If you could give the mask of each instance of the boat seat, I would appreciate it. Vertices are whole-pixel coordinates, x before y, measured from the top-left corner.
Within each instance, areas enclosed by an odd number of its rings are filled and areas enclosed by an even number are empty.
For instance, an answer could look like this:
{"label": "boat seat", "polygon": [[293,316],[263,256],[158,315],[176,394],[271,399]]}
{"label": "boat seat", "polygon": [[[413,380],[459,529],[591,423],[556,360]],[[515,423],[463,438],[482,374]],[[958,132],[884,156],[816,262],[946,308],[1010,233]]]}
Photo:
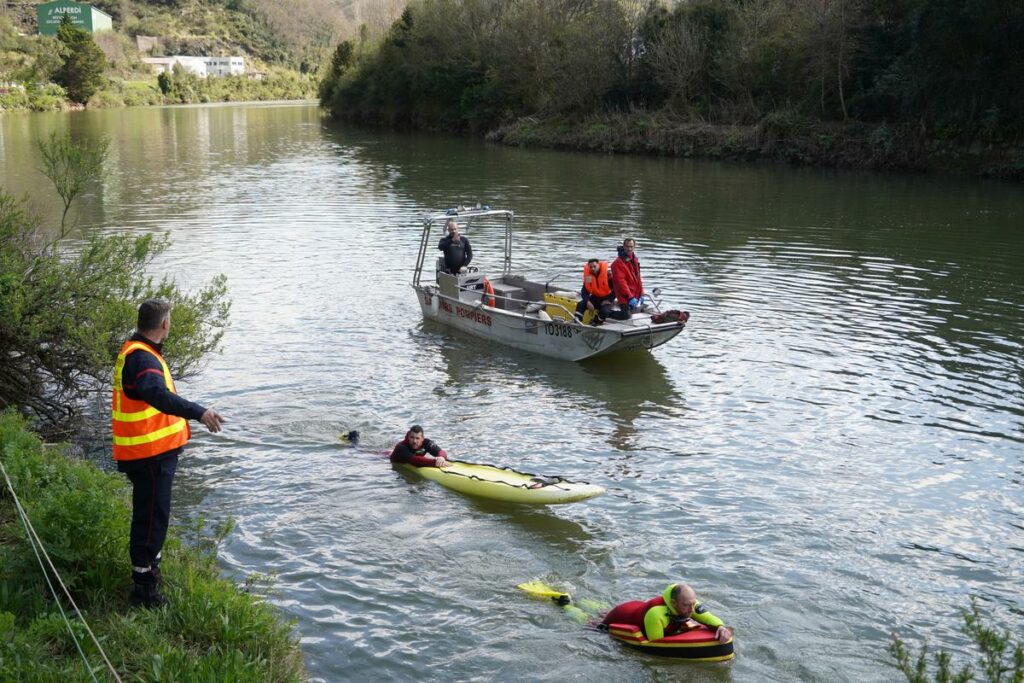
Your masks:
{"label": "boat seat", "polygon": [[522,298],[531,301],[542,301],[545,292],[545,288],[543,284],[531,282],[521,275],[513,275],[509,274],[503,277],[504,284],[523,288],[524,294]]}
{"label": "boat seat", "polygon": [[507,284],[502,282],[493,285],[495,296],[496,307],[505,310],[519,310],[525,306],[525,290],[520,287]]}

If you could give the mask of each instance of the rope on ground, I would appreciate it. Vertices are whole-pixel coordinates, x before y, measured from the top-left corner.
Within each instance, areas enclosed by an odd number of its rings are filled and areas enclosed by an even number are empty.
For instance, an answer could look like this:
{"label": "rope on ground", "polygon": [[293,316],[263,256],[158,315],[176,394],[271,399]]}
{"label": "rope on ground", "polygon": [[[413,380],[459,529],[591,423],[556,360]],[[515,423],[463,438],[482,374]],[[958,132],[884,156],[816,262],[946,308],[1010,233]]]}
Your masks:
{"label": "rope on ground", "polygon": [[26,512],[22,506],[4,466],[0,460],[0,468],[5,480],[32,547],[51,593],[66,624],[77,649],[93,681],[97,681],[94,671],[83,650],[61,603],[60,598],[52,583],[43,561],[45,559],[58,583],[103,659],[113,678],[117,683],[122,683],[121,679],[85,619],[53,564],[41,541],[36,533]]}

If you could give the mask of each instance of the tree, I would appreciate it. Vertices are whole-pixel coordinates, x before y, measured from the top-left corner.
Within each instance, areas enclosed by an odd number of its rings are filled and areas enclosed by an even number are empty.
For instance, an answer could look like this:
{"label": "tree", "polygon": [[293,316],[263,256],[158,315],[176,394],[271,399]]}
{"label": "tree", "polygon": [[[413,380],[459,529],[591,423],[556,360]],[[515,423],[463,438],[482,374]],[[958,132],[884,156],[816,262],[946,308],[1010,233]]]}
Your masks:
{"label": "tree", "polygon": [[667,92],[668,96],[683,112],[695,106],[706,113],[713,102],[726,94],[722,81],[725,66],[735,41],[736,10],[732,6],[707,0],[700,0],[696,2],[677,5],[659,33],[653,36],[650,48],[650,66],[658,82]]}
{"label": "tree", "polygon": [[67,53],[67,49],[62,42],[51,36],[36,36],[29,40],[28,47],[29,65],[20,75],[21,79],[28,83],[39,85],[44,84],[52,80],[64,62]]}
{"label": "tree", "polygon": [[[48,435],[64,437],[76,429],[86,400],[109,391],[112,366],[120,345],[134,327],[138,302],[157,295],[173,302],[175,331],[163,350],[176,379],[197,373],[204,354],[218,349],[229,314],[225,278],[218,276],[196,294],[183,293],[170,278],[153,280],[153,262],[168,245],[166,236],[119,234],[93,234],[70,245],[66,236],[48,240],[38,220],[26,212],[23,205],[0,188],[0,410],[13,406],[33,419],[38,430]],[[79,144],[52,138],[49,146],[56,160],[45,169],[62,169],[70,175],[81,174],[88,165],[59,157],[66,154],[82,158],[91,157]],[[51,178],[73,190],[85,186],[83,178]],[[80,193],[65,191],[72,200]]]}
{"label": "tree", "polygon": [[[972,597],[970,610],[962,611],[963,624],[962,630],[980,650],[982,670],[988,683],[1018,683],[1024,679],[1024,642],[1015,639],[1009,631],[1000,632],[986,625],[977,605],[977,600]],[[933,677],[929,677],[926,646],[922,648],[918,656],[914,658],[900,638],[894,635],[890,651],[896,661],[896,666],[905,676],[909,683],[929,683],[930,679],[938,683],[965,683],[974,680],[974,673],[967,664],[954,674],[952,667],[952,655],[941,649],[935,656],[935,669]]]}
{"label": "tree", "polygon": [[332,56],[330,67],[319,87],[319,99],[321,106],[329,106],[333,100],[335,87],[339,84],[344,73],[352,66],[354,58],[354,44],[350,41],[344,41],[338,44]]}
{"label": "tree", "polygon": [[66,237],[69,227],[66,220],[71,204],[84,190],[88,182],[101,179],[108,150],[108,142],[103,140],[74,143],[70,138],[52,133],[48,141],[37,143],[43,162],[43,172],[53,183],[64,204],[61,220],[59,240]]}
{"label": "tree", "polygon": [[65,88],[69,98],[73,101],[84,104],[104,83],[102,72],[106,66],[106,58],[89,33],[74,26],[69,16],[65,15],[58,29],[57,37],[67,50],[63,63],[54,75],[54,81]]}

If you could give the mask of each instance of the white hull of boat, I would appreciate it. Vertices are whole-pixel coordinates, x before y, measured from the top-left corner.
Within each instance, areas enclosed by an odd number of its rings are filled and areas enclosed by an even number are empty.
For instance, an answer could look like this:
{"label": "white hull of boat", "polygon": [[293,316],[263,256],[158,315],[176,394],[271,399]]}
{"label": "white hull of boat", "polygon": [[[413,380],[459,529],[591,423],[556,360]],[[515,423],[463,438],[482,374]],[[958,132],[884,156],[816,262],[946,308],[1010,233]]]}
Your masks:
{"label": "white hull of boat", "polygon": [[644,351],[652,349],[671,340],[683,330],[684,323],[652,324],[648,315],[638,315],[627,321],[607,323],[599,327],[586,326],[558,319],[544,320],[535,313],[511,311],[461,301],[441,294],[437,286],[431,285],[414,285],[424,318],[452,327],[489,341],[496,341],[515,348],[555,358],[576,361],[621,351]]}

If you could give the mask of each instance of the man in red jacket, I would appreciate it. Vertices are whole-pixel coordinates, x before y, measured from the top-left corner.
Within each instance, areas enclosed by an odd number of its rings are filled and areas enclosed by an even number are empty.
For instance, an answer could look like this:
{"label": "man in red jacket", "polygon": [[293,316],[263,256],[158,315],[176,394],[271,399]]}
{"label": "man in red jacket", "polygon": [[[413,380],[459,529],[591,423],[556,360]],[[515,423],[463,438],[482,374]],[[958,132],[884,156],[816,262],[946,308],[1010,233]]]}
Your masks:
{"label": "man in red jacket", "polygon": [[615,297],[621,309],[631,313],[639,310],[645,293],[641,276],[639,261],[634,252],[635,248],[635,240],[631,238],[626,238],[618,249],[619,257],[615,259],[612,265],[612,281]]}

